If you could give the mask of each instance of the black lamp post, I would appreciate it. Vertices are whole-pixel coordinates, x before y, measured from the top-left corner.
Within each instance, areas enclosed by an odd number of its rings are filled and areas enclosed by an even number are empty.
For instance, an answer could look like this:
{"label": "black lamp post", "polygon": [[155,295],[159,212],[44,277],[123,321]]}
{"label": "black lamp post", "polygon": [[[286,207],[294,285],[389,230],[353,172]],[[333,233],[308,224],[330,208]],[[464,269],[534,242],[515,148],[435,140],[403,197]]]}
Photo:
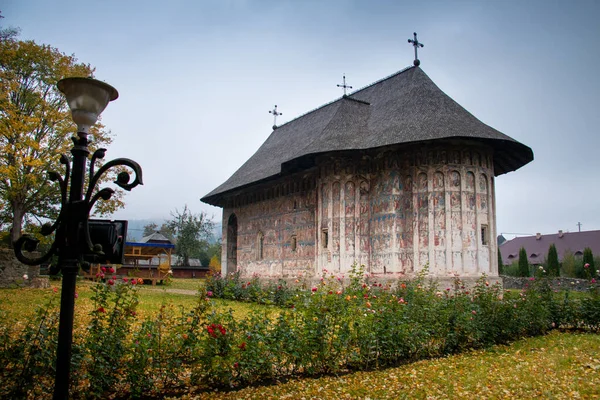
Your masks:
{"label": "black lamp post", "polygon": [[[61,192],[61,209],[58,217],[53,224],[49,223],[43,225],[41,233],[45,236],[55,233],[55,238],[48,252],[39,257],[28,257],[24,252],[31,252],[35,250],[39,241],[32,236],[23,235],[13,244],[17,259],[28,265],[40,265],[54,255],[58,256],[58,265],[50,269],[50,274],[62,273],[62,287],[56,365],[55,385],[53,399],[58,400],[68,399],[70,372],[76,279],[80,266],[89,266],[89,261],[104,262],[113,250],[93,243],[90,234],[89,213],[98,199],[109,200],[115,191],[109,188],[96,189],[99,179],[110,169],[117,166],[127,166],[135,172],[135,179],[130,184],[130,174],[125,171],[119,172],[115,184],[128,191],[142,183],[142,171],[138,163],[129,159],[121,158],[107,162],[95,172],[94,168],[96,161],[104,157],[106,149],[97,149],[90,160],[88,186],[84,193],[86,169],[89,154],[88,143],[89,128],[96,123],[98,117],[110,101],[115,100],[118,96],[117,90],[104,82],[89,78],[65,78],[58,82],[58,89],[65,95],[78,131],[77,136],[72,138],[74,145],[71,150],[72,160],[65,154],[60,156],[60,162],[66,166],[64,177],[53,171],[49,173],[49,179],[59,184]],[[126,232],[117,240],[124,241]]]}

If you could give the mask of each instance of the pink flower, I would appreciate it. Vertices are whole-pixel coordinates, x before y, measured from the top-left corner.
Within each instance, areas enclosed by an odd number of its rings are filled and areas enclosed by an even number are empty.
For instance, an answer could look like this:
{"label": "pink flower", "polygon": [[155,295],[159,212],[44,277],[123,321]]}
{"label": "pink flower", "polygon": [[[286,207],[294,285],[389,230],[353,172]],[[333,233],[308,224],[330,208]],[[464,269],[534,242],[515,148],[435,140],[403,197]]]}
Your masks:
{"label": "pink flower", "polygon": [[591,283],[596,283],[596,280],[593,278],[592,277]]}
{"label": "pink flower", "polygon": [[212,297],[213,296],[213,292],[212,291],[208,291],[207,293],[207,297]]}
{"label": "pink flower", "polygon": [[316,292],[318,290],[317,287],[313,287],[311,290],[313,291],[311,292]]}
{"label": "pink flower", "polygon": [[134,279],[132,279],[131,282],[132,285],[136,285],[137,283],[138,282]]}
{"label": "pink flower", "polygon": [[102,272],[106,272],[106,267],[102,266],[101,269]]}
{"label": "pink flower", "polygon": [[74,296],[76,300],[78,297],[78,293],[75,293]]}
{"label": "pink flower", "polygon": [[584,268],[588,269],[590,266],[589,262],[588,264],[587,262],[584,266]]}
{"label": "pink flower", "polygon": [[472,310],[472,314],[475,315],[477,314],[476,310]]}

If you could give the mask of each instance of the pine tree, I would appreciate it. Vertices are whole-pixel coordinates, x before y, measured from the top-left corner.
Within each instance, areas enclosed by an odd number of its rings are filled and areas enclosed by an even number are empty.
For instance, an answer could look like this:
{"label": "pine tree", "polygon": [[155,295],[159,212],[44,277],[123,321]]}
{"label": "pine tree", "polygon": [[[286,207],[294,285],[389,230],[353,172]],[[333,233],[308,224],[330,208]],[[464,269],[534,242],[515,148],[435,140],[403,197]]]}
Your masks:
{"label": "pine tree", "polygon": [[583,265],[585,277],[589,279],[591,277],[595,276],[595,265],[593,253],[591,249],[592,248],[587,247],[584,249],[583,256]]}
{"label": "pine tree", "polygon": [[595,266],[593,253],[591,249],[592,248],[587,247],[584,249],[583,256],[583,264],[589,264],[589,268],[590,270],[594,270]]}
{"label": "pine tree", "polygon": [[548,251],[547,260],[547,268],[548,276],[556,277],[560,275],[560,269],[557,251],[555,244],[551,244]]}
{"label": "pine tree", "polygon": [[503,275],[504,273],[504,264],[500,250],[499,248],[497,252],[498,256],[498,273],[499,275]]}
{"label": "pine tree", "polygon": [[519,276],[524,277],[529,277],[530,275],[530,270],[527,255],[526,249],[522,247],[519,252],[519,257],[518,261],[519,269]]}

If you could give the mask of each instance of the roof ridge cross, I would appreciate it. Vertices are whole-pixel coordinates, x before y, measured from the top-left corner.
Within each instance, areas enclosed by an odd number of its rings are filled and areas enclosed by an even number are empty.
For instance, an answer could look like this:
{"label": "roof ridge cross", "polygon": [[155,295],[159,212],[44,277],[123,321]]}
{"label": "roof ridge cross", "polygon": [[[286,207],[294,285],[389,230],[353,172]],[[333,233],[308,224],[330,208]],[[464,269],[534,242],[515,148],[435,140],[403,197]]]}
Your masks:
{"label": "roof ridge cross", "polygon": [[352,89],[352,86],[346,85],[346,81],[345,74],[343,74],[343,84],[337,84],[337,87],[339,87],[343,88],[344,93],[344,97],[346,97],[346,89]]}
{"label": "roof ridge cross", "polygon": [[418,59],[417,52],[418,47],[425,47],[423,46],[425,45],[418,41],[416,32],[414,32],[414,40],[410,39],[408,39],[408,43],[411,43],[414,47],[415,55],[415,59],[413,62],[414,66],[419,66],[420,64],[420,60]]}

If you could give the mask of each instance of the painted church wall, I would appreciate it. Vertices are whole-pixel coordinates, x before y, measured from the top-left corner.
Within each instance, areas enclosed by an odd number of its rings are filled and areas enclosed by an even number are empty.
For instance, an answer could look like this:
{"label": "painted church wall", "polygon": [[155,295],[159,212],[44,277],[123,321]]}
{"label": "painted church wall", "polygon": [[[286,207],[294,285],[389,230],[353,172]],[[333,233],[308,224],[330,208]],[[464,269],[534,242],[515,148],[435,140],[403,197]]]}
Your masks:
{"label": "painted church wall", "polygon": [[[381,153],[375,157],[365,156],[361,159],[321,159],[311,178],[314,183],[301,189],[293,179],[283,183],[257,197],[250,195],[238,204],[223,210],[223,272],[229,271],[232,261],[243,275],[295,276],[299,274],[320,275],[323,270],[346,275],[354,263],[365,265],[367,271],[374,274],[415,275],[427,264],[431,273],[443,277],[458,274],[464,276],[497,275],[496,238],[493,167],[491,150],[481,147],[439,146],[433,149]],[[236,247],[229,243],[227,225],[234,214],[237,222]],[[236,257],[232,258],[226,250],[236,248]]]}
{"label": "painted church wall", "polygon": [[[228,248],[227,225],[230,215],[235,214],[238,222],[237,245],[237,270],[244,276],[249,276],[255,274],[262,276],[296,276],[300,274],[314,274],[315,249],[315,212],[317,208],[315,202],[315,190],[311,190],[300,193],[286,194],[279,193],[280,197],[261,199],[257,202],[224,209],[223,216],[224,233],[223,238],[223,249]],[[231,258],[224,249],[222,259],[222,272],[228,272],[227,264]]]}
{"label": "painted church wall", "polygon": [[439,276],[459,275],[476,276],[482,273],[497,275],[495,256],[495,217],[489,205],[493,203],[492,183],[487,177],[493,176],[491,154],[482,149],[477,151],[449,149],[423,152],[413,157],[403,154],[387,154],[374,162],[370,172],[359,176],[334,174],[322,173],[319,182],[321,193],[319,219],[321,231],[318,242],[323,243],[323,232],[328,231],[330,242],[326,248],[318,247],[317,271],[346,273],[354,262],[365,265],[369,273],[411,275],[428,265],[431,272]]}

